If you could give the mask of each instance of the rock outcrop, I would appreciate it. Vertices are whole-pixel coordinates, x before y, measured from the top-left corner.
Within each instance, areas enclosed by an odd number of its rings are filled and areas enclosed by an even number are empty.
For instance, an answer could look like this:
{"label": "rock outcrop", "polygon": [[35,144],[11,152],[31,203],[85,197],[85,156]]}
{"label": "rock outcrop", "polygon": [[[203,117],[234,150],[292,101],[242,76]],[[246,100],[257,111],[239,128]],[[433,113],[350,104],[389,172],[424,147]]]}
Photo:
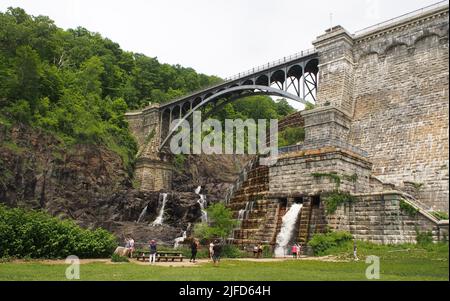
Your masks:
{"label": "rock outcrop", "polygon": [[[163,226],[150,225],[158,214],[161,204],[161,192],[146,192],[133,188],[132,177],[125,169],[121,157],[115,153],[100,145],[80,144],[65,148],[62,142],[49,134],[26,126],[16,126],[9,128],[0,125],[0,202],[12,207],[24,207],[32,209],[43,209],[56,217],[73,219],[80,225],[87,228],[101,227],[114,232],[120,241],[124,240],[124,236],[132,235],[138,245],[154,238],[162,243],[172,244],[175,237],[179,237],[187,228],[189,223],[199,222],[201,218],[200,206],[197,202],[199,196],[194,193],[195,187],[202,186],[201,194],[205,194],[209,204],[223,199],[224,193],[228,187],[234,180],[245,158],[229,156],[188,156],[183,167],[175,172],[173,191],[166,191],[168,195],[163,217]],[[136,222],[146,206],[147,209],[139,223]]]}

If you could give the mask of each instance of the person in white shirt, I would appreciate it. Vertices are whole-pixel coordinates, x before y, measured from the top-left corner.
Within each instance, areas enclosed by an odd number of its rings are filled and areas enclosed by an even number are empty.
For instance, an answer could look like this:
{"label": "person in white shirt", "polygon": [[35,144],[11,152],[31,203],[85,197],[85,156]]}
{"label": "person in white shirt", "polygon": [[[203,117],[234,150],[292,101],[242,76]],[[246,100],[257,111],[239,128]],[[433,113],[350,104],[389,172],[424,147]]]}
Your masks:
{"label": "person in white shirt", "polygon": [[213,247],[214,249],[214,244],[211,240],[211,243],[209,245],[209,256],[211,260],[213,260],[213,256],[214,252]]}

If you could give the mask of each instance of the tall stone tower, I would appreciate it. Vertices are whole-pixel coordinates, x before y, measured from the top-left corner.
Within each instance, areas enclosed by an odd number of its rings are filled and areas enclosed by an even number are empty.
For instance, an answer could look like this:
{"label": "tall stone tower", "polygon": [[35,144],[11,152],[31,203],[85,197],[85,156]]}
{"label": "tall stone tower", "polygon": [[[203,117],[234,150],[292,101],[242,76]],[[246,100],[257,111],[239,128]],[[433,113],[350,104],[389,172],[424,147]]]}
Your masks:
{"label": "tall stone tower", "polygon": [[129,112],[125,115],[131,130],[137,141],[138,149],[135,173],[135,179],[139,184],[141,190],[155,191],[166,190],[170,190],[172,181],[172,167],[169,161],[170,159],[169,155],[158,150],[161,140],[160,134],[161,132],[161,116],[159,108],[159,104],[153,104],[141,110],[133,112]]}

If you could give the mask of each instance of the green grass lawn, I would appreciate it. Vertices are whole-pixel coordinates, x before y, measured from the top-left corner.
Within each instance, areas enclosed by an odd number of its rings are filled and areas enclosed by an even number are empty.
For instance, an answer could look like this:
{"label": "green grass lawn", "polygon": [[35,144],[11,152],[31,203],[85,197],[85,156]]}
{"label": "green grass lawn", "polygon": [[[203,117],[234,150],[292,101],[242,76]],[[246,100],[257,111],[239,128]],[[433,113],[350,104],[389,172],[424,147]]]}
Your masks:
{"label": "green grass lawn", "polygon": [[[260,262],[229,260],[222,260],[220,266],[216,267],[209,263],[201,264],[194,267],[169,267],[140,265],[133,263],[110,264],[106,263],[95,263],[81,264],[80,273],[81,280],[132,280],[193,281],[231,281],[235,280],[252,281],[291,281],[332,280],[337,281],[360,280],[367,280],[365,274],[366,268],[370,265],[365,263],[365,256],[369,254],[380,256],[380,280],[449,280],[448,245],[429,249],[384,247],[361,250],[361,261],[336,262],[301,260],[297,261],[293,260],[278,262]],[[8,262],[0,264],[0,280],[66,280],[65,271],[68,265],[47,264],[36,262],[30,262],[20,263]]]}

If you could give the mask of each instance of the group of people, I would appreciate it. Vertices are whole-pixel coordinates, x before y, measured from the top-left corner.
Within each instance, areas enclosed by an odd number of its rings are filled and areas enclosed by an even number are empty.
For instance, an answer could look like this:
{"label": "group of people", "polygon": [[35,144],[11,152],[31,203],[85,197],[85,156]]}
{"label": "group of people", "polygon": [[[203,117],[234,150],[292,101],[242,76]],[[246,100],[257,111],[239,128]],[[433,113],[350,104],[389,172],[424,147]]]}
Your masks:
{"label": "group of people", "polygon": [[[222,249],[222,247],[219,241],[215,240],[216,241],[210,243],[209,248],[209,257],[214,264],[216,265],[219,263]],[[149,260],[150,264],[156,263],[157,248],[157,244],[155,240],[149,240]],[[190,262],[196,263],[197,254],[200,244],[198,239],[193,238],[191,245],[191,253]],[[132,257],[135,249],[135,243],[133,238],[130,237],[125,239],[125,246],[129,251],[129,256]]]}
{"label": "group of people", "polygon": [[292,246],[291,251],[293,258],[299,259],[302,252],[302,246],[298,243],[296,243]]}
{"label": "group of people", "polygon": [[[209,251],[209,257],[212,262],[216,265],[220,262],[220,258],[222,249],[222,247],[219,241],[215,240],[216,241],[210,243],[208,251]],[[191,262],[195,263],[198,250],[200,244],[198,240],[194,238],[193,240],[192,238],[191,249],[191,255],[190,262]]]}

